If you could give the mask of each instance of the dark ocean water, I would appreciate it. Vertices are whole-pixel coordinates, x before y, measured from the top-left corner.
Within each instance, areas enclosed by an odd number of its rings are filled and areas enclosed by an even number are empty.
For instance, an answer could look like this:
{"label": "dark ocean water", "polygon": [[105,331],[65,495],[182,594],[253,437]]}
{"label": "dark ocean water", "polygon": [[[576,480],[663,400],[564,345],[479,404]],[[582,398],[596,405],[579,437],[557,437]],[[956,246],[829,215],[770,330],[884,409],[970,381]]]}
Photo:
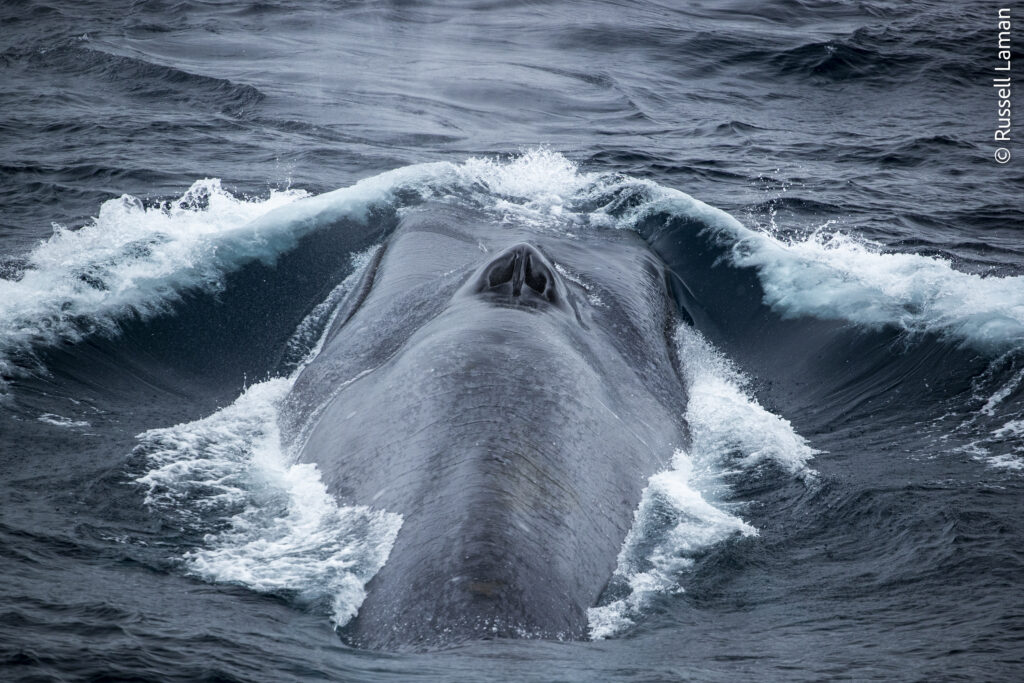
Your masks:
{"label": "dark ocean water", "polygon": [[[0,677],[6,680],[868,680],[1015,680],[1024,673],[1024,178],[1020,161],[994,162],[996,3],[786,0],[709,2],[48,2],[6,0],[0,10]],[[360,587],[386,557],[388,522],[337,504],[275,448],[276,403],[315,342],[347,274],[361,266],[339,228],[254,232],[246,226],[271,209],[405,167],[336,196],[340,206],[364,200],[382,225],[423,194],[471,203],[525,221],[615,222],[659,241],[688,288],[695,328],[680,340],[702,362],[688,379],[695,441],[688,458],[650,488],[641,539],[626,547],[588,642],[495,639],[418,655],[354,650],[333,627],[358,606]],[[708,213],[676,190],[723,211]]]}

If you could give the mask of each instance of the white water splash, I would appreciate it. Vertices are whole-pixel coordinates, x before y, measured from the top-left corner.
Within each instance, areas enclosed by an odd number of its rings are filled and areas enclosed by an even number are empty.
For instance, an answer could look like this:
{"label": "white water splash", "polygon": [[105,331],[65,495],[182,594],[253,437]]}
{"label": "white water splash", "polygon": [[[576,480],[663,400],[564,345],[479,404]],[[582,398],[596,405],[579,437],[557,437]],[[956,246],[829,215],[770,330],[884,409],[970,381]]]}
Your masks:
{"label": "white water splash", "polygon": [[774,464],[801,478],[812,478],[815,473],[806,466],[816,452],[793,428],[789,421],[764,409],[750,393],[748,379],[720,352],[695,329],[682,325],[677,329],[676,338],[689,393],[689,400],[685,414],[692,436],[691,450],[703,460],[716,463],[720,467],[749,470],[764,464]]}
{"label": "white water splash", "polygon": [[716,477],[708,472],[694,472],[695,460],[685,452],[680,450],[675,453],[670,469],[652,476],[644,490],[630,530],[619,553],[613,584],[617,581],[624,596],[588,610],[589,633],[592,639],[598,640],[613,636],[631,627],[657,596],[683,592],[679,580],[681,574],[693,565],[695,555],[720,542],[737,535],[754,536],[758,531],[740,518],[715,506],[702,493],[701,488],[714,489]]}
{"label": "white water splash", "polygon": [[[461,164],[431,163],[400,168],[312,198],[299,190],[273,192],[265,199],[251,200],[230,195],[215,179],[199,180],[179,199],[149,208],[130,195],[104,203],[93,222],[76,231],[55,227],[55,235],[30,252],[12,279],[0,279],[0,375],[19,375],[36,349],[98,333],[115,333],[121,319],[161,312],[191,289],[217,290],[228,273],[254,260],[272,261],[307,233],[342,218],[365,219],[369,206],[396,202],[400,191],[440,199],[468,192],[487,208],[544,226],[557,223],[563,236],[572,237],[566,226],[616,226],[629,229],[645,216],[662,211],[696,219],[728,244],[734,264],[757,269],[768,304],[784,315],[839,319],[870,327],[894,325],[915,333],[934,332],[987,351],[1018,349],[1024,336],[1024,277],[985,277],[958,271],[946,259],[888,252],[865,240],[825,231],[788,241],[746,228],[731,216],[676,190],[619,175],[583,173],[567,157],[546,148],[536,148],[507,159],[471,158]],[[597,198],[636,197],[635,206],[616,219],[592,204]]]}
{"label": "white water splash", "polygon": [[681,575],[694,564],[694,557],[728,538],[757,535],[756,529],[736,515],[720,499],[727,488],[722,479],[727,476],[739,476],[763,466],[776,466],[808,482],[816,476],[807,464],[816,452],[795,432],[788,421],[765,410],[747,391],[747,379],[695,329],[681,325],[676,336],[690,399],[685,414],[693,438],[689,452],[677,450],[669,469],[652,476],[634,515],[634,523],[622,547],[611,584],[615,599],[587,611],[591,638],[604,639],[629,629],[658,596],[682,592]]}
{"label": "white water splash", "polygon": [[103,203],[97,217],[77,231],[55,226],[55,234],[28,253],[15,279],[0,278],[0,376],[17,376],[29,369],[41,369],[32,363],[36,350],[66,342],[75,342],[94,334],[116,334],[121,321],[136,316],[145,318],[165,311],[191,290],[220,291],[226,275],[253,261],[271,262],[294,247],[304,235],[345,218],[364,222],[371,205],[394,203],[394,193],[402,188],[427,188],[429,182],[448,178],[454,171],[450,164],[422,164],[384,173],[338,190],[313,197],[300,190],[272,191],[266,199],[239,198],[223,189],[218,179],[199,180],[179,199],[147,207],[137,198],[127,195]]}
{"label": "white water splash", "polygon": [[662,212],[694,218],[709,229],[729,246],[733,264],[756,269],[762,285],[765,303],[785,316],[806,316],[847,321],[869,328],[895,326],[913,333],[934,333],[986,352],[1000,353],[1021,348],[1024,337],[1024,276],[989,277],[958,271],[950,261],[938,257],[892,252],[865,239],[834,232],[820,231],[805,237],[782,240],[769,233],[749,230],[728,214],[678,191],[648,182],[633,181],[635,186],[645,188],[650,198],[618,222],[627,227],[646,215]]}
{"label": "white water splash", "polygon": [[[843,320],[873,329],[892,325],[914,333],[934,333],[985,351],[1003,352],[1021,348],[1024,337],[1024,276],[987,277],[957,270],[950,261],[937,257],[893,252],[867,240],[823,229],[805,237],[782,239],[771,233],[748,229],[730,215],[677,190],[646,181],[610,174],[584,173],[561,154],[539,147],[507,160],[471,159],[455,169],[465,186],[485,188],[494,208],[516,213],[517,217],[542,223],[558,218],[563,224],[616,225],[629,230],[642,218],[660,212],[693,218],[708,228],[730,247],[731,260],[738,266],[756,268],[764,291],[764,302],[783,315]],[[577,206],[588,206],[595,197],[631,196],[641,198],[617,220],[601,211],[575,214]]]}
{"label": "white water splash", "polygon": [[364,587],[386,561],[402,523],[402,516],[363,506],[341,506],[327,490],[314,464],[298,464],[283,444],[278,425],[281,407],[305,364],[318,353],[338,303],[359,279],[373,254],[373,249],[353,256],[355,271],[327,297],[334,307],[317,307],[300,325],[293,340],[295,349],[306,354],[291,376],[271,379],[249,387],[234,403],[201,420],[144,432],[136,452],[150,469],[136,481],[147,489],[145,503],[188,531],[202,535],[202,543],[182,556],[186,571],[211,581],[239,584],[260,592],[290,594],[303,603],[327,608],[336,627],[346,624],[356,613],[365,596]]}
{"label": "white water splash", "polygon": [[542,147],[526,150],[522,154],[507,159],[471,158],[459,167],[459,173],[470,185],[477,184],[484,186],[490,194],[513,201],[525,202],[532,208],[539,210],[562,206],[574,195],[596,180],[597,175],[580,173],[576,164],[557,152]]}
{"label": "white water splash", "polygon": [[157,206],[145,207],[139,199],[127,195],[103,203],[98,214],[88,225],[73,231],[55,225],[53,236],[29,253],[19,279],[0,279],[0,374],[13,375],[20,369],[12,362],[12,356],[31,352],[32,348],[50,346],[98,332],[115,333],[118,321],[131,315],[148,316],[163,310],[186,290],[193,287],[220,288],[224,273],[234,264],[221,247],[228,242],[249,243],[252,248],[267,237],[241,229],[255,218],[304,196],[300,191],[273,192],[264,200],[248,200],[235,197],[223,189],[217,179],[198,180],[180,199]]}

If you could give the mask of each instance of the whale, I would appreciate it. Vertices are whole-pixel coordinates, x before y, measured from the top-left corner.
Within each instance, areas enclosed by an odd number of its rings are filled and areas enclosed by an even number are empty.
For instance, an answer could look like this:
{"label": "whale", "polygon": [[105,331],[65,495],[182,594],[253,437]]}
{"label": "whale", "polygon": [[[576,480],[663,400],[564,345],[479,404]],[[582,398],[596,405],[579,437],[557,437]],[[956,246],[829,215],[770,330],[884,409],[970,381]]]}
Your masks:
{"label": "whale", "polygon": [[439,649],[470,640],[501,638],[586,639],[588,609],[596,605],[609,582],[648,478],[664,467],[689,436],[682,417],[687,399],[681,360],[672,339],[680,317],[665,264],[640,234],[599,225],[575,232],[565,226],[504,220],[493,212],[454,203],[429,202],[407,210],[379,246],[338,308],[317,355],[299,373],[287,402],[288,427],[299,461],[316,465],[328,490],[346,504],[370,506],[399,514],[403,520],[386,563],[367,585],[359,612],[340,633],[354,647],[391,651]]}

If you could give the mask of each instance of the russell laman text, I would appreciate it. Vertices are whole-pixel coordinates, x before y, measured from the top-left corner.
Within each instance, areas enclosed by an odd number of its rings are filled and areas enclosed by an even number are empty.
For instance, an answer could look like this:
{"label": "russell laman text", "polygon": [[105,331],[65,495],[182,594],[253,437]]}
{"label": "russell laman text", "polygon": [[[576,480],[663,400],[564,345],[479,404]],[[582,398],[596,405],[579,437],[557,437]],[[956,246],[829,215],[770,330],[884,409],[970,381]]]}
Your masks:
{"label": "russell laman text", "polygon": [[997,106],[997,127],[994,133],[994,141],[1009,141],[1011,129],[1011,24],[1009,8],[1000,8],[998,14],[998,50],[997,54],[999,62],[994,70],[999,73],[993,80],[993,85],[997,90],[998,101]]}

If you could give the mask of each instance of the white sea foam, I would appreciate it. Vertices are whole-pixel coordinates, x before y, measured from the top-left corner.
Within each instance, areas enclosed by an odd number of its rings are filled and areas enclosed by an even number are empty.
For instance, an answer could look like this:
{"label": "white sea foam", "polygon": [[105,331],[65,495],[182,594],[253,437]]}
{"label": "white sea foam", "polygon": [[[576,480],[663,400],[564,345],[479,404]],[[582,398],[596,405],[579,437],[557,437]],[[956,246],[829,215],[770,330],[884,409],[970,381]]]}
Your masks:
{"label": "white sea foam", "polygon": [[615,598],[588,611],[590,636],[595,639],[608,638],[632,626],[657,596],[681,592],[680,577],[694,563],[694,557],[728,538],[757,535],[756,529],[729,510],[732,506],[722,500],[728,492],[727,479],[764,466],[775,466],[806,481],[815,477],[807,464],[816,452],[795,432],[788,421],[765,410],[749,392],[747,379],[695,329],[680,325],[676,336],[690,398],[684,415],[693,435],[689,451],[677,450],[669,469],[652,476],[634,516],[634,522],[619,555],[610,591]]}
{"label": "white sea foam", "polygon": [[63,341],[74,341],[89,333],[115,330],[118,320],[131,314],[150,315],[176,299],[184,289],[195,287],[217,288],[231,260],[219,248],[225,238],[256,243],[266,238],[257,234],[240,235],[239,230],[256,217],[304,196],[298,191],[274,192],[265,200],[241,200],[222,189],[218,180],[198,180],[179,200],[146,208],[137,198],[126,196],[103,203],[97,216],[88,225],[73,231],[56,225],[53,236],[28,253],[26,267],[19,280],[0,279],[0,374],[16,372],[11,356]]}
{"label": "white sea foam", "polygon": [[949,261],[935,257],[898,253],[884,253],[879,245],[840,234],[819,234],[785,244],[771,242],[766,248],[734,251],[737,264],[755,266],[762,274],[766,303],[790,313],[839,318],[870,326],[896,325],[912,332],[932,332],[968,343],[982,349],[1002,350],[1019,345],[1024,338],[1024,277],[984,277],[956,270]]}
{"label": "white sea foam", "polygon": [[989,467],[1017,472],[1024,471],[1024,458],[1018,455],[1004,453],[1004,454],[993,456],[987,459]]}
{"label": "white sea foam", "polygon": [[992,393],[981,408],[980,413],[987,416],[992,417],[996,415],[997,410],[1001,404],[1019,388],[1024,380],[1024,370],[1019,370],[1013,374],[1010,378]]}
{"label": "white sea foam", "polygon": [[964,445],[958,447],[954,450],[964,453],[989,466],[998,469],[1020,471],[1024,470],[1024,419],[1019,418],[1020,412],[1015,419],[1008,420],[1000,426]]}
{"label": "white sea foam", "polygon": [[[822,233],[787,241],[746,228],[732,217],[677,190],[620,176],[583,173],[562,155],[542,147],[505,160],[472,158],[461,164],[438,163],[409,166],[368,178],[354,185],[314,197],[297,190],[273,192],[266,199],[250,200],[233,196],[212,179],[197,181],[180,199],[148,208],[130,195],[105,202],[93,222],[76,231],[56,227],[54,235],[30,252],[18,279],[0,279],[0,374],[10,376],[21,371],[34,349],[100,332],[114,332],[123,318],[162,311],[189,289],[218,289],[226,274],[253,260],[271,261],[311,230],[344,217],[364,218],[371,204],[392,202],[401,188],[440,198],[469,191],[491,209],[516,213],[517,219],[564,226],[578,224],[632,226],[640,217],[659,210],[692,217],[706,225],[731,247],[732,261],[758,270],[768,304],[784,315],[839,319],[870,327],[896,325],[913,332],[934,332],[982,349],[1002,351],[1019,348],[1024,337],[1024,277],[985,277],[958,271],[946,259],[888,252],[867,241],[836,233]],[[592,199],[619,194],[645,198],[618,220],[592,207]]]}
{"label": "white sea foam", "polygon": [[91,426],[88,421],[76,420],[63,416],[51,413],[45,413],[38,416],[37,420],[44,423],[56,426],[68,428],[82,428]]}
{"label": "white sea foam", "polygon": [[1011,438],[1024,437],[1024,419],[1010,420],[1000,428],[993,432],[993,436],[1000,438]]}
{"label": "white sea foam", "polygon": [[277,425],[279,406],[293,384],[293,379],[277,378],[249,387],[234,403],[202,420],[142,433],[138,450],[151,469],[137,481],[147,489],[146,504],[198,533],[208,529],[200,546],[184,554],[186,570],[210,581],[242,584],[256,591],[290,593],[305,603],[329,607],[333,622],[341,626],[354,616],[364,597],[363,586],[385,563],[401,523],[401,516],[365,507],[341,506],[327,491],[314,464],[295,464],[283,447]]}
{"label": "white sea foam", "polygon": [[1024,370],[1015,367],[1018,361],[1017,355],[1011,353],[996,359],[972,381],[972,394],[966,405],[970,410],[951,435],[941,437],[942,441],[961,436],[969,441],[961,443],[959,438],[953,440],[951,452],[965,454],[993,468],[1007,470],[1024,470],[1024,410],[1017,395],[1024,381]]}
{"label": "white sea foam", "polygon": [[203,538],[200,544],[182,557],[187,571],[210,581],[236,583],[258,591],[293,595],[303,603],[329,610],[331,619],[338,627],[350,621],[365,597],[364,585],[384,565],[402,522],[401,516],[363,506],[343,506],[328,492],[314,464],[298,464],[283,444],[278,425],[280,408],[306,362],[318,353],[339,301],[358,281],[374,249],[353,256],[354,272],[332,291],[324,305],[316,308],[300,325],[293,340],[298,365],[290,377],[274,378],[249,387],[235,402],[205,418],[167,428],[149,430],[139,436],[138,454],[149,470],[136,481],[147,489],[145,504]]}
{"label": "white sea foam", "polygon": [[458,168],[459,175],[470,185],[477,184],[484,186],[489,193],[540,210],[551,210],[562,206],[596,179],[597,175],[580,173],[577,166],[561,154],[542,147],[524,151],[521,155],[504,160],[491,158],[470,158]]}
{"label": "white sea foam", "polygon": [[[730,257],[737,266],[756,268],[763,286],[765,303],[784,315],[843,320],[873,329],[893,325],[913,333],[935,333],[986,352],[1000,352],[1020,348],[1024,339],[1024,276],[989,277],[958,271],[950,261],[936,257],[894,252],[868,240],[822,229],[808,236],[781,240],[773,234],[748,229],[730,215],[678,191],[646,181],[605,174],[581,173],[575,164],[556,152],[542,148],[530,150],[509,160],[471,159],[455,170],[466,185],[483,187],[492,197],[494,207],[516,213],[519,218],[630,227],[641,217],[661,211],[696,218],[730,247]],[[595,196],[611,196],[634,193],[645,198],[616,221],[601,211],[576,215],[575,206],[586,206]]]}
{"label": "white sea foam", "polygon": [[816,452],[793,428],[789,421],[763,408],[751,394],[748,379],[719,351],[696,330],[682,324],[677,330],[676,339],[689,394],[686,415],[692,438],[691,449],[703,461],[715,462],[717,466],[747,470],[766,464],[774,464],[801,478],[814,477],[814,472],[807,467]]}
{"label": "white sea foam", "polygon": [[763,286],[765,303],[784,315],[844,320],[870,328],[893,325],[913,333],[934,333],[988,352],[1001,352],[1020,348],[1024,337],[1024,276],[987,277],[957,270],[950,261],[941,258],[887,251],[880,245],[841,233],[820,231],[807,237],[783,240],[767,233],[749,230],[728,214],[675,190],[643,182],[653,199],[628,214],[624,221],[630,223],[647,214],[661,210],[698,219],[730,247],[731,260],[738,266],[756,268]]}
{"label": "white sea foam", "polygon": [[352,186],[313,197],[300,190],[273,191],[266,199],[244,199],[231,194],[215,179],[198,180],[180,199],[147,208],[139,199],[127,195],[105,202],[92,222],[74,231],[56,225],[54,234],[29,253],[19,279],[0,279],[0,375],[13,376],[25,370],[34,350],[98,333],[116,333],[119,322],[133,315],[146,317],[163,311],[189,290],[219,290],[227,274],[252,261],[272,262],[307,233],[345,217],[363,220],[372,204],[392,201],[394,191],[403,186],[426,186],[427,181],[443,179],[453,168],[447,164],[428,164],[403,168],[358,182]]}
{"label": "white sea foam", "polygon": [[592,639],[603,639],[615,635],[632,626],[657,596],[683,592],[679,582],[680,575],[694,564],[694,556],[715,544],[737,535],[756,535],[756,530],[740,518],[709,501],[701,489],[713,490],[718,487],[716,474],[707,470],[708,463],[697,461],[683,450],[675,452],[671,469],[652,476],[642,495],[641,502],[634,514],[634,523],[620,551],[612,583],[623,596],[588,610],[589,633]]}

